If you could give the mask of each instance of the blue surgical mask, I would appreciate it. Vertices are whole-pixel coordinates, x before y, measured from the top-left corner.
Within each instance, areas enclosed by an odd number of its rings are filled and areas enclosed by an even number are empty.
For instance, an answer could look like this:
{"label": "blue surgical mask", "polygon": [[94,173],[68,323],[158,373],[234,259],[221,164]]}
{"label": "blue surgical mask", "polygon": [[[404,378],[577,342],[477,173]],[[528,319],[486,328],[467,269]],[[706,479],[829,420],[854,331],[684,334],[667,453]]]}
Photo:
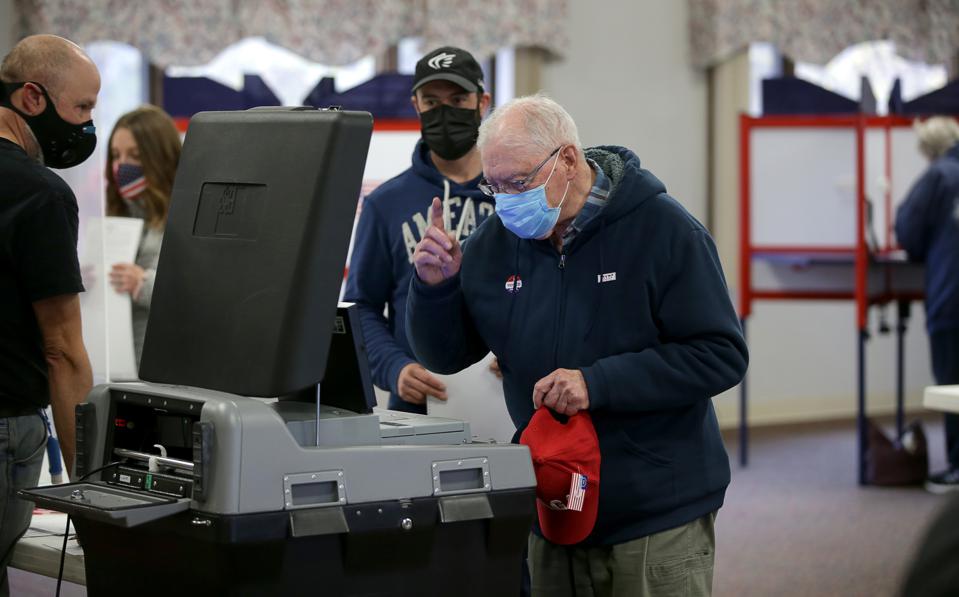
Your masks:
{"label": "blue surgical mask", "polygon": [[547,237],[557,224],[562,205],[568,193],[569,186],[568,182],[562,199],[556,207],[551,207],[548,202],[545,189],[556,167],[557,156],[547,180],[540,186],[515,194],[495,193],[496,212],[506,228],[521,238],[528,239],[542,239]]}

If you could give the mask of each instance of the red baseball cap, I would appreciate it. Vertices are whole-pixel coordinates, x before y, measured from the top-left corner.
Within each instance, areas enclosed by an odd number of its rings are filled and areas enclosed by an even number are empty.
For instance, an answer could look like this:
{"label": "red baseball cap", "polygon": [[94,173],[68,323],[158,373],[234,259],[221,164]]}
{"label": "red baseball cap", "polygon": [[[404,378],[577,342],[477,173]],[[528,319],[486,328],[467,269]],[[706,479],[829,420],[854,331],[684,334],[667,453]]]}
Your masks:
{"label": "red baseball cap", "polygon": [[588,411],[581,411],[570,417],[565,424],[560,422],[547,407],[542,407],[534,414],[519,441],[529,447],[537,481],[537,505],[539,524],[545,538],[554,543],[564,545],[579,543],[589,535],[595,524],[598,508],[601,459],[598,438]]}

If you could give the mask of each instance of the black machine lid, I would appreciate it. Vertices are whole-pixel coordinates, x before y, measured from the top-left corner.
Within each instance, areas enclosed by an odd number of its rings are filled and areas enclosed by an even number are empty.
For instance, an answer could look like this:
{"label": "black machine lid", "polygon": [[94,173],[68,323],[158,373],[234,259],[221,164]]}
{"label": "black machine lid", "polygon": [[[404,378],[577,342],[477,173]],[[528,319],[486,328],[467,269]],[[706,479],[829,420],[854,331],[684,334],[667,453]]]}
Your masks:
{"label": "black machine lid", "polygon": [[250,396],[280,396],[318,383],[324,376],[339,293],[372,130],[372,116],[364,112],[284,108],[200,113],[192,117],[178,168],[160,258],[139,374],[146,381],[198,387]]}

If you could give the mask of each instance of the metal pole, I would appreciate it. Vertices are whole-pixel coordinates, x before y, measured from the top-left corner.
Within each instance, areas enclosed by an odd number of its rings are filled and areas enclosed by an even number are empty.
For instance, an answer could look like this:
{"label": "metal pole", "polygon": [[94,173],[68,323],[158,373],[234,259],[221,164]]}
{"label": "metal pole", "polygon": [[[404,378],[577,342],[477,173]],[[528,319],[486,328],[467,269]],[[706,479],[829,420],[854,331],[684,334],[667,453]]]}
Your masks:
{"label": "metal pole", "polygon": [[321,384],[317,382],[316,391],[316,410],[315,433],[315,445],[320,447],[320,422],[321,400]]}
{"label": "metal pole", "polygon": [[[747,391],[748,369],[740,384],[740,409],[739,432],[739,454],[740,466],[744,468],[748,465],[748,427],[747,404]],[[746,336],[746,320],[740,319],[744,340]]]}
{"label": "metal pole", "polygon": [[868,439],[866,434],[865,359],[865,346],[868,335],[868,309],[869,305],[867,272],[868,258],[865,237],[865,123],[861,115],[855,123],[856,147],[856,240],[855,263],[855,297],[857,309],[857,327],[859,335],[858,368],[859,387],[858,396],[858,440],[859,446],[858,461],[859,485],[866,485],[866,455]]}
{"label": "metal pole", "polygon": [[859,485],[867,485],[866,470],[866,454],[868,447],[865,405],[865,386],[866,382],[865,373],[865,354],[868,331],[864,329],[859,329],[858,334],[859,338],[858,349],[858,414],[857,419],[858,441],[858,477]]}
{"label": "metal pole", "polygon": [[901,438],[904,432],[904,377],[905,373],[904,362],[904,340],[909,314],[909,302],[905,300],[898,301],[897,316],[897,357],[896,420],[897,438]]}

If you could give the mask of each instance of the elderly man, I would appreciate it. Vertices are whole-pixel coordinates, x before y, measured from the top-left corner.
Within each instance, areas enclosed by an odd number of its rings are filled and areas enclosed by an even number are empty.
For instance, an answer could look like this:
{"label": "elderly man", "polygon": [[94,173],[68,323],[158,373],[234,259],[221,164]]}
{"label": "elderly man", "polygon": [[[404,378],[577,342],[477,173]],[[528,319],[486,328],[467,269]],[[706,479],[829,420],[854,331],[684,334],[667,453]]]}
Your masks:
{"label": "elderly man", "polygon": [[82,340],[78,293],[83,291],[77,258],[78,208],[75,197],[65,182],[41,164],[63,169],[78,164],[88,157],[97,143],[90,117],[101,85],[97,68],[79,47],[65,39],[50,35],[35,35],[19,42],[0,65],[0,222],[0,436],[0,595],[7,592],[6,567],[16,541],[27,527],[33,505],[16,497],[18,490],[38,483],[46,438],[46,426],[40,411],[50,404],[68,471],[73,465],[75,444],[74,407],[85,398],[93,383],[90,365]]}
{"label": "elderly man", "polygon": [[569,547],[545,539],[538,525],[529,539],[529,561],[534,595],[701,595],[710,593],[714,555],[713,523],[731,476],[711,398],[739,382],[747,369],[747,351],[713,243],[706,230],[665,189],[629,149],[610,146],[582,149],[574,121],[562,107],[544,96],[519,98],[496,110],[482,126],[478,142],[487,179],[480,186],[495,196],[497,213],[462,246],[440,228],[438,202],[433,203],[432,226],[416,249],[407,312],[407,330],[416,356],[433,371],[452,372],[469,365],[491,350],[499,359],[508,409],[519,433],[541,407],[569,416],[585,410],[591,415],[601,454],[598,513],[587,538]]}
{"label": "elderly man", "polygon": [[[925,263],[925,298],[926,318],[933,372],[937,385],[959,384],[959,124],[951,117],[934,117],[915,125],[921,151],[930,162],[929,167],[916,182],[897,211],[896,238],[911,260]],[[928,476],[925,486],[931,493],[959,492],[959,414],[945,413],[944,418],[948,468]]]}

